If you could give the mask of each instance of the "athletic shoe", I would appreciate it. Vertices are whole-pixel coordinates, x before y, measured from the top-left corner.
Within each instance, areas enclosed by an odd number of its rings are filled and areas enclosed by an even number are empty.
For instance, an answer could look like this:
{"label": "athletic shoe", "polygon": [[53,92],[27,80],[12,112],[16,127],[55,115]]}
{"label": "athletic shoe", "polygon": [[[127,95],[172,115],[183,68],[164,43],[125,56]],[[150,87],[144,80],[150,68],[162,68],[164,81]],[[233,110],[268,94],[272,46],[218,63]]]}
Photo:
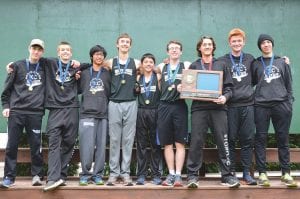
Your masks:
{"label": "athletic shoe", "polygon": [[126,175],[121,177],[123,181],[125,187],[126,186],[133,186],[133,184],[132,180],[129,175]]}
{"label": "athletic shoe", "polygon": [[175,175],[175,178],[173,186],[176,187],[182,187],[183,186],[182,179],[180,175]]}
{"label": "athletic shoe", "polygon": [[2,182],[1,184],[1,188],[8,188],[15,185],[13,179],[12,181],[9,177],[5,177]]}
{"label": "athletic shoe", "polygon": [[37,175],[35,175],[32,179],[32,186],[41,186],[42,184],[42,182],[39,176]]}
{"label": "athletic shoe", "polygon": [[281,181],[288,187],[292,187],[290,188],[297,187],[298,185],[296,181],[295,182],[292,176],[289,175],[291,174],[286,173],[282,176],[281,177]]}
{"label": "athletic shoe", "polygon": [[187,187],[191,189],[195,189],[199,187],[198,181],[197,178],[192,178],[188,179]]}
{"label": "athletic shoe", "polygon": [[92,180],[92,182],[96,185],[104,185],[104,181],[102,180],[101,176],[95,175],[97,176],[93,176],[91,180]]}
{"label": "athletic shoe", "polygon": [[251,175],[250,176],[248,172],[244,172],[243,175],[243,180],[246,184],[247,185],[257,185],[257,183],[255,179],[253,179]]}
{"label": "athletic shoe", "polygon": [[226,175],[228,176],[222,176],[221,183],[222,185],[227,186],[231,188],[238,188],[240,185],[239,180],[235,177],[231,175]]}
{"label": "athletic shoe", "polygon": [[152,184],[157,185],[161,185],[162,183],[162,181],[160,177],[153,177],[152,181],[151,182]]}
{"label": "athletic shoe", "polygon": [[173,186],[175,179],[175,175],[169,174],[166,178],[162,183],[162,186]]}
{"label": "athletic shoe", "polygon": [[117,177],[115,176],[109,176],[109,178],[107,182],[107,185],[110,186],[114,186],[115,185],[117,181]]}
{"label": "athletic shoe", "polygon": [[79,185],[82,186],[87,186],[88,184],[88,177],[86,176],[81,176],[79,181]]}
{"label": "athletic shoe", "polygon": [[258,185],[261,186],[269,187],[270,186],[270,182],[266,174],[267,173],[260,173],[258,180]]}
{"label": "athletic shoe", "polygon": [[139,176],[136,182],[136,185],[144,185],[145,183],[145,178],[142,174],[142,176]]}
{"label": "athletic shoe", "polygon": [[60,185],[64,183],[64,180],[60,179],[56,181],[48,181],[43,190],[46,192],[46,191],[50,191],[55,189],[60,186]]}

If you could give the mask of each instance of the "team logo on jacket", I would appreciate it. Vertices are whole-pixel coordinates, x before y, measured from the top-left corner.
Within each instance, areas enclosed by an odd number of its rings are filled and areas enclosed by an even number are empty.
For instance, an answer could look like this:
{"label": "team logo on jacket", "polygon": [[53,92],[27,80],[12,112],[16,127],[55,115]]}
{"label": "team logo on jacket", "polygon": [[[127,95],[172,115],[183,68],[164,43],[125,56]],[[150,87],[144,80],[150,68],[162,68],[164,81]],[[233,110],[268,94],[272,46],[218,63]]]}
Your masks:
{"label": "team logo on jacket", "polygon": [[232,74],[232,78],[236,79],[239,83],[242,79],[242,78],[247,76],[248,75],[247,71],[247,67],[246,69],[245,65],[239,63],[235,64],[234,66],[232,66],[231,70]]}
{"label": "team logo on jacket", "polygon": [[93,78],[92,78],[90,82],[90,89],[89,89],[94,95],[96,92],[103,91],[104,89],[104,85],[102,80],[101,79]]}
{"label": "team logo on jacket", "polygon": [[39,73],[35,71],[29,71],[26,75],[26,86],[30,87],[34,87],[42,84],[41,77]]}
{"label": "team logo on jacket", "polygon": [[64,70],[62,75],[60,75],[60,73],[59,69],[56,73],[56,79],[55,77],[56,81],[58,81],[60,83],[64,83],[72,81],[72,77],[69,71],[66,71]]}
{"label": "team logo on jacket", "polygon": [[273,79],[277,79],[280,78],[281,74],[280,75],[280,71],[277,66],[271,65],[273,66],[268,66],[266,70],[264,72],[264,80],[268,83],[270,83]]}

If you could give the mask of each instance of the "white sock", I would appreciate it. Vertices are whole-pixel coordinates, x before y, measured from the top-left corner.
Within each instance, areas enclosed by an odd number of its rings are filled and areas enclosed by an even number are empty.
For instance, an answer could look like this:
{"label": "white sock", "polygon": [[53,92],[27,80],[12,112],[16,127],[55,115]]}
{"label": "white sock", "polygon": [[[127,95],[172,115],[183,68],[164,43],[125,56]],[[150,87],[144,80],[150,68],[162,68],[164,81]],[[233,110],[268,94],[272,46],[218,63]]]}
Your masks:
{"label": "white sock", "polygon": [[175,170],[169,170],[169,174],[174,175],[175,175]]}
{"label": "white sock", "polygon": [[176,171],[176,175],[182,176],[181,175],[181,171]]}

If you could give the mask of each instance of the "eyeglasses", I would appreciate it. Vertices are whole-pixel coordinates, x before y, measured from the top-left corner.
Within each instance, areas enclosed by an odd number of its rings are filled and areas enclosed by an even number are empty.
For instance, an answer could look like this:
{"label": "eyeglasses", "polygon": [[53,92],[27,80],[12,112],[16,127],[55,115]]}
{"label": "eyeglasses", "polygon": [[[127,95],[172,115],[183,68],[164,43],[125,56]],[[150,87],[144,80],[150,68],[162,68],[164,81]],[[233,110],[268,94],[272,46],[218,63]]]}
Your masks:
{"label": "eyeglasses", "polygon": [[169,47],[169,51],[170,50],[172,51],[177,50],[175,51],[180,50],[180,47]]}

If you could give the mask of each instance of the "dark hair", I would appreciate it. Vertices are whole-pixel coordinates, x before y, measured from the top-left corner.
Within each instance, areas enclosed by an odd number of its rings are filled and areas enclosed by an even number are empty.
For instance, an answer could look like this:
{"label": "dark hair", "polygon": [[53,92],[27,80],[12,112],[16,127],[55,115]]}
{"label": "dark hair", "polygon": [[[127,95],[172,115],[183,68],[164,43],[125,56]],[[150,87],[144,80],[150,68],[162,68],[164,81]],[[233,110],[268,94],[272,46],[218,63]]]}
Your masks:
{"label": "dark hair", "polygon": [[181,43],[179,41],[175,40],[170,40],[172,41],[169,41],[166,47],[167,52],[169,49],[169,45],[172,44],[176,44],[180,46],[180,51],[182,51],[182,47],[183,48]]}
{"label": "dark hair", "polygon": [[104,56],[105,59],[107,55],[106,49],[105,51],[105,48],[100,45],[96,45],[92,47],[89,52],[90,58],[92,63],[92,58],[95,53],[98,52],[102,52]]}
{"label": "dark hair", "polygon": [[198,52],[198,56],[201,57],[202,57],[202,54],[200,50],[199,49],[201,46],[205,38],[206,39],[210,39],[212,41],[213,47],[212,55],[214,56],[214,52],[216,49],[216,44],[213,38],[209,36],[202,36],[198,42],[196,46],[196,51]]}
{"label": "dark hair", "polygon": [[156,62],[155,57],[153,54],[149,53],[145,53],[141,58],[141,64],[143,62],[145,58],[149,58],[153,60],[155,65]]}

